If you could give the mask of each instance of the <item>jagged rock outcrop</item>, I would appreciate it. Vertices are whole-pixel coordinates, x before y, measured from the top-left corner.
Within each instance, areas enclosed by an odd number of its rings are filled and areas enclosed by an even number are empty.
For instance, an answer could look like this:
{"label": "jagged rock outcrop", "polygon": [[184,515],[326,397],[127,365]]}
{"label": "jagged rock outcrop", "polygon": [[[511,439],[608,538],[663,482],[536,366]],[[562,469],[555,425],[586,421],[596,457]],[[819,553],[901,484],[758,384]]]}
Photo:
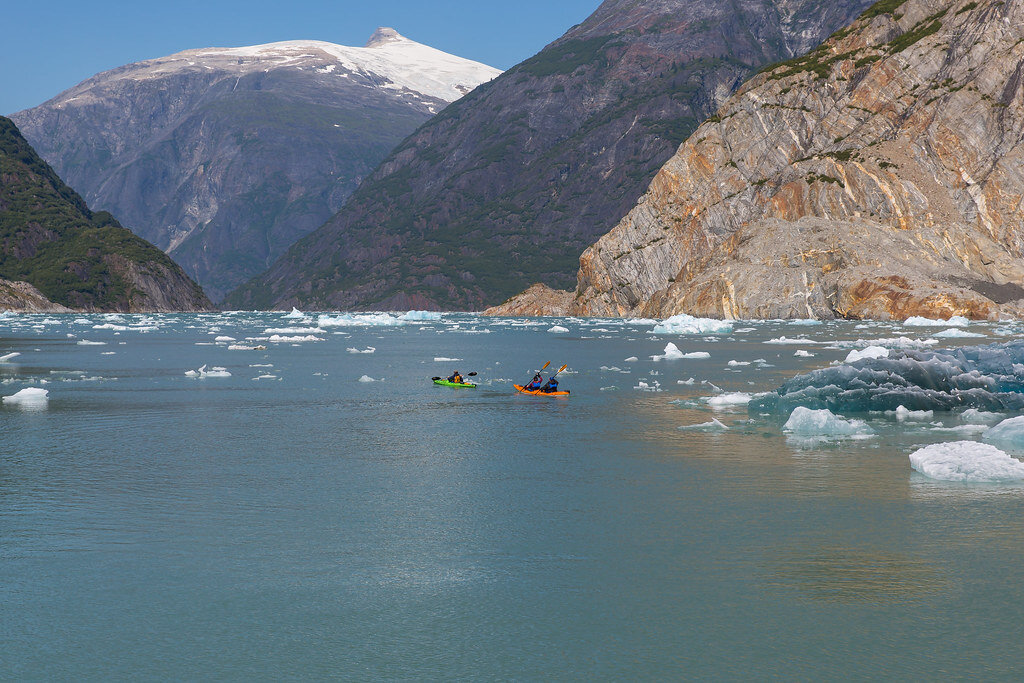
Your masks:
{"label": "jagged rock outcrop", "polygon": [[728,317],[841,317],[902,318],[911,315],[993,318],[1004,312],[1017,315],[1024,303],[1024,91],[1024,1],[883,0],[813,53],[767,71],[751,80],[681,146],[628,216],[582,255],[574,313],[588,315],[668,315],[681,312]]}
{"label": "jagged rock outcrop", "polygon": [[[108,212],[91,212],[81,197],[65,184],[33,150],[10,119],[0,117],[0,278],[14,282],[6,284],[12,297],[25,298],[27,305],[45,308],[51,303],[79,310],[132,312],[208,310],[212,306],[200,288],[164,253],[119,225]],[[35,289],[25,290],[22,283],[30,284]]]}
{"label": "jagged rock outcrop", "polygon": [[348,47],[320,41],[294,41],[238,48],[205,48],[128,65],[92,77],[43,104],[12,116],[33,146],[92,207],[110,211],[135,232],[167,252],[217,300],[270,265],[296,240],[322,225],[391,150],[433,114],[500,71],[408,40],[391,29],[379,29],[364,47]]}
{"label": "jagged rock outcrop", "polygon": [[418,307],[479,310],[539,281],[554,287],[570,287],[580,252],[621,219],[686,136],[759,66],[806,52],[865,8],[870,0],[629,0],[606,0],[588,19],[536,55],[443,110],[393,151],[332,220],[289,250],[270,270],[234,293],[228,300],[233,307],[400,308],[415,300]]}
{"label": "jagged rock outcrop", "polygon": [[0,279],[0,312],[9,311],[31,313],[45,313],[50,312],[59,313],[72,311],[70,309],[50,301],[37,289],[28,283]]}
{"label": "jagged rock outcrop", "polygon": [[488,316],[566,316],[573,299],[573,292],[565,290],[555,290],[542,283],[537,283],[521,293],[499,305],[486,309],[482,314]]}

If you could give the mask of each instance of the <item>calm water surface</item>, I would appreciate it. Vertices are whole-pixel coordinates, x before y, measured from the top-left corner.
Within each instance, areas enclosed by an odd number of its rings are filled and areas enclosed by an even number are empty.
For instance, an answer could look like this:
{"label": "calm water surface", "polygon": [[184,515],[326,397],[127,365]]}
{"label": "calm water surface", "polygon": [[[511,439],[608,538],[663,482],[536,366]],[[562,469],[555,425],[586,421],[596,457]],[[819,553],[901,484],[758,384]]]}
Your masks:
{"label": "calm water surface", "polygon": [[[0,355],[20,353],[0,364],[0,395],[35,386],[50,390],[45,405],[0,407],[0,677],[15,679],[548,678],[1017,678],[1024,666],[1019,640],[1024,602],[1024,488],[933,481],[911,470],[907,455],[920,445],[966,437],[938,430],[955,418],[901,424],[883,414],[868,417],[880,436],[861,440],[803,442],[784,435],[777,416],[748,416],[744,406],[714,410],[699,399],[722,391],[767,392],[792,375],[845,359],[852,341],[906,335],[920,340],[937,331],[891,325],[744,323],[719,336],[652,335],[652,322],[488,320],[465,315],[399,325],[326,326],[274,313],[164,316],[17,316],[0,319]],[[561,377],[570,399],[518,397],[511,388],[546,360],[571,366]],[[479,372],[480,388],[454,391],[428,381],[456,369]],[[943,339],[942,346],[1008,340],[1011,327],[971,325],[988,339]],[[683,351],[708,351],[711,359],[652,361],[671,340]],[[680,431],[714,417],[731,428],[725,432]],[[231,377],[187,377],[203,365],[225,367]],[[818,341],[797,346],[764,343],[784,335]],[[277,328],[308,329],[277,334],[320,340],[269,341]],[[266,350],[231,350],[228,345],[266,345]]]}

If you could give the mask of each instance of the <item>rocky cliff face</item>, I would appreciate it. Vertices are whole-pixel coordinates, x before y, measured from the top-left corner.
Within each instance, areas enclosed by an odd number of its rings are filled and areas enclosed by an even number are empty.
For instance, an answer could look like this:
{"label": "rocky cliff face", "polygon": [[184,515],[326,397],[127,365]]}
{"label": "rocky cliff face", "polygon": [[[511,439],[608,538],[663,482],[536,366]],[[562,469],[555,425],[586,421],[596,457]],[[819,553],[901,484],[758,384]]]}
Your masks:
{"label": "rocky cliff face", "polygon": [[54,310],[52,304],[82,310],[134,312],[206,310],[212,306],[203,293],[166,254],[120,226],[108,212],[91,212],[80,196],[62,182],[53,171],[30,147],[11,120],[0,116],[0,278],[14,282],[3,282],[3,298],[11,301],[9,307],[20,310]]}
{"label": "rocky cliff face", "polygon": [[229,301],[237,307],[424,308],[478,309],[503,299],[536,281],[563,287],[571,284],[579,253],[624,216],[680,142],[759,66],[806,52],[867,7],[867,0],[647,0],[606,0],[591,17],[539,53],[441,112],[404,142],[388,157],[330,222],[300,242],[264,275],[239,290]]}
{"label": "rocky cliff face", "polygon": [[69,308],[54,303],[45,298],[36,288],[25,282],[16,282],[0,279],[0,312],[9,311],[30,313],[63,312],[72,312]]}
{"label": "rocky cliff face", "polygon": [[489,316],[562,316],[566,315],[573,301],[573,293],[565,290],[555,290],[541,283],[537,283],[522,293],[513,297],[499,305],[486,309],[482,314]]}
{"label": "rocky cliff face", "polygon": [[1024,304],[1024,145],[1024,1],[883,0],[813,53],[769,70],[750,81],[682,145],[658,174],[636,206],[612,231],[583,253],[573,313],[596,315],[668,315],[680,312],[723,317],[794,317],[903,318],[909,315],[995,317],[1003,313],[1018,314]]}
{"label": "rocky cliff face", "polygon": [[103,72],[38,107],[12,115],[29,141],[71,186],[84,195],[88,205],[113,212],[137,233],[171,255],[217,299],[266,268],[297,239],[323,224],[395,145],[438,110],[500,72],[490,67],[446,54],[407,39],[390,29],[380,29],[363,49],[316,41],[296,41],[249,47],[192,50]]}

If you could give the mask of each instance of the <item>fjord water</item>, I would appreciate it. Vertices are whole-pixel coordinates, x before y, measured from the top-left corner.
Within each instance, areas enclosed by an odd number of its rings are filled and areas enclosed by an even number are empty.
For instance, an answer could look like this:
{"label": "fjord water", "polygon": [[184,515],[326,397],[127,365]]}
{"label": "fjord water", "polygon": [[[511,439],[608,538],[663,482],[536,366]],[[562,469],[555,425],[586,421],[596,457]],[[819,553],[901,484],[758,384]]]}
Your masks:
{"label": "fjord water", "polygon": [[[906,423],[885,415],[863,415],[879,435],[863,439],[798,440],[783,434],[778,416],[748,416],[744,406],[713,408],[700,399],[722,392],[768,392],[795,374],[842,361],[853,346],[881,337],[925,338],[938,330],[891,325],[746,323],[717,335],[653,335],[651,322],[483,319],[463,314],[423,321],[358,316],[352,324],[279,334],[306,340],[269,341],[273,328],[317,328],[318,320],[249,313],[169,316],[16,316],[0,319],[0,355],[20,353],[0,364],[0,394],[45,387],[48,402],[0,406],[0,658],[10,678],[470,678],[1009,677],[1024,665],[1015,637],[1024,596],[1024,487],[1012,484],[962,484],[928,479],[910,468],[907,455],[920,445],[964,438],[953,415]],[[561,378],[568,400],[517,396],[511,388],[546,360],[571,366]],[[943,338],[941,346],[1008,341],[1017,327],[975,324],[968,329],[986,338]],[[429,377],[476,370],[479,389],[434,387]],[[711,358],[652,361],[668,342]],[[227,368],[228,377],[186,377],[202,365]],[[715,417],[728,431],[679,430]],[[767,343],[806,335],[807,344]]]}

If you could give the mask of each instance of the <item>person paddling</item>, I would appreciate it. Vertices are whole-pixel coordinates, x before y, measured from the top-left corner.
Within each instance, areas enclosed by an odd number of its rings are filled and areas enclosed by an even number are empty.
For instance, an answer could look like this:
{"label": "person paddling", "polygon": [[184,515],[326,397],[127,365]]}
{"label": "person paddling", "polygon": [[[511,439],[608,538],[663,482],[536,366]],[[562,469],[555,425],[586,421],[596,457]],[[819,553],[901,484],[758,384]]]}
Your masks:
{"label": "person paddling", "polygon": [[527,390],[533,391],[537,390],[541,388],[543,382],[543,378],[540,372],[537,372],[531,382],[524,387]]}
{"label": "person paddling", "polygon": [[447,378],[448,381],[454,383],[460,383],[458,384],[465,383],[459,371],[455,370],[453,374]]}
{"label": "person paddling", "polygon": [[544,393],[553,393],[558,391],[558,380],[553,375],[541,389],[540,387],[540,391]]}

